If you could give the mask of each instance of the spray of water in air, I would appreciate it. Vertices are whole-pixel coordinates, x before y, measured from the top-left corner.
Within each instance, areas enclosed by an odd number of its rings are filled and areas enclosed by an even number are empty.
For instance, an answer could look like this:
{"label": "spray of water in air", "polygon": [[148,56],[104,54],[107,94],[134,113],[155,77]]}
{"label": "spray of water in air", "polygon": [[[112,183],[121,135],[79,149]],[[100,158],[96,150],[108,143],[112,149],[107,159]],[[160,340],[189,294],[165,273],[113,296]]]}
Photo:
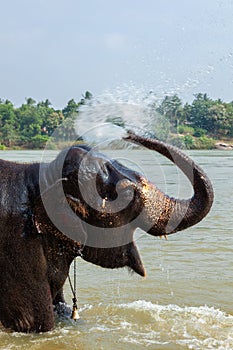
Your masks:
{"label": "spray of water in air", "polygon": [[[138,134],[146,136],[150,136],[152,135],[161,139],[166,139],[170,126],[168,120],[160,115],[156,110],[157,104],[156,96],[152,92],[146,93],[140,90],[127,90],[118,88],[115,92],[106,92],[92,99],[80,108],[78,116],[75,123],[75,129],[77,134],[82,136],[83,139],[90,144],[97,144],[99,148],[104,147],[110,144],[111,145],[122,139],[122,137],[126,136],[127,130],[131,130]],[[125,143],[125,147],[129,147],[129,144]]]}

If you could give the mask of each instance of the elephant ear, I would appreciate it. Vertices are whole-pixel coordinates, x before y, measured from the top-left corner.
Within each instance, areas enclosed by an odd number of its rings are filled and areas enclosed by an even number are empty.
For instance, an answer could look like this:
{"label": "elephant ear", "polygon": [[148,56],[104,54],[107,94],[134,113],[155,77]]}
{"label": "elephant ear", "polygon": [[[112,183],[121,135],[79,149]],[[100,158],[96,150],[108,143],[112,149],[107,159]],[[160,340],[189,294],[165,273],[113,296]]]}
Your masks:
{"label": "elephant ear", "polygon": [[[48,240],[59,241],[67,251],[71,253],[74,257],[80,254],[80,250],[82,247],[86,239],[86,233],[82,225],[81,220],[77,221],[77,218],[74,222],[75,215],[70,215],[69,211],[65,209],[67,208],[61,203],[55,203],[52,209],[50,208],[53,212],[52,219],[48,214],[47,210],[47,206],[45,210],[44,202],[40,196],[34,203],[33,214],[34,223],[37,233],[42,236],[49,238]],[[72,235],[77,238],[72,240]],[[79,225],[76,225],[78,221]]]}
{"label": "elephant ear", "polygon": [[84,243],[86,240],[86,232],[82,222],[87,214],[85,204],[82,204],[79,198],[75,198],[69,194],[69,187],[65,189],[70,182],[68,178],[77,171],[79,163],[83,156],[89,149],[88,147],[75,146],[67,150],[66,149],[59,153],[56,159],[48,164],[43,162],[40,166],[39,181],[40,194],[34,199],[33,212],[37,231],[41,233],[50,232],[54,237],[58,237],[62,240],[69,240],[74,244],[78,242],[79,245]]}

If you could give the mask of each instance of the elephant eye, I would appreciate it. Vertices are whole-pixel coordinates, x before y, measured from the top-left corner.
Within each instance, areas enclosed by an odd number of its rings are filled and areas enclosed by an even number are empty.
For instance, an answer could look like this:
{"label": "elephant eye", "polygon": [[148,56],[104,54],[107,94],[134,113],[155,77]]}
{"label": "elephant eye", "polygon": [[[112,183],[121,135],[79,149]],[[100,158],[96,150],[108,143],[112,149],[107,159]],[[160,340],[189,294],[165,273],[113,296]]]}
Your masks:
{"label": "elephant eye", "polygon": [[98,173],[99,173],[103,181],[104,179],[104,181],[108,180],[109,176],[109,172],[108,170],[107,163],[103,163],[105,164],[102,164]]}

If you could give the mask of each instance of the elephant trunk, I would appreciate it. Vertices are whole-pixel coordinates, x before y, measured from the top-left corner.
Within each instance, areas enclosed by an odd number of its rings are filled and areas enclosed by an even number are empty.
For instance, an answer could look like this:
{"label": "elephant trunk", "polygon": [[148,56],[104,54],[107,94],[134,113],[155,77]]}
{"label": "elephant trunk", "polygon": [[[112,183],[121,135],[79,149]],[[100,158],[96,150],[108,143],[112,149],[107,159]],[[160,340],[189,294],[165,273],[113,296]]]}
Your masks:
{"label": "elephant trunk", "polygon": [[174,233],[194,225],[203,219],[207,214],[212,206],[214,195],[211,183],[204,171],[197,165],[186,155],[176,148],[163,142],[153,139],[143,138],[132,133],[130,133],[126,139],[140,145],[144,146],[149,149],[156,151],[163,155],[177,165],[190,181],[193,187],[194,193],[191,199],[183,200],[172,198],[166,195],[162,192],[154,185],[142,179],[141,186],[141,190],[144,201],[144,209],[140,219],[139,226],[152,235],[165,235]]}

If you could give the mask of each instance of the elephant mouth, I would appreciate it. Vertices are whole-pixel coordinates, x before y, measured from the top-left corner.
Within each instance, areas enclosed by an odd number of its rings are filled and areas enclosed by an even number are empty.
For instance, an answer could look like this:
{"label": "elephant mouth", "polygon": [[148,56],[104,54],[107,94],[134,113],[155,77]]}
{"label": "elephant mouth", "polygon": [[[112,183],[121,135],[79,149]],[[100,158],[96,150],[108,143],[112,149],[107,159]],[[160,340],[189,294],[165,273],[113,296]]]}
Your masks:
{"label": "elephant mouth", "polygon": [[126,245],[120,246],[119,247],[103,248],[91,247],[85,244],[82,254],[83,259],[96,265],[106,268],[110,268],[110,269],[126,267],[132,272],[134,272],[143,277],[147,276],[146,275],[146,271],[145,269],[139,253],[136,245],[134,240]]}
{"label": "elephant mouth", "polygon": [[[90,262],[101,267],[114,269],[115,268],[128,267],[129,271],[134,272],[145,278],[146,272],[143,263],[133,237],[135,228],[129,224],[111,228],[111,223],[114,227],[115,223],[108,222],[107,227],[99,227],[89,224],[88,219],[91,215],[90,213],[77,197],[76,198],[71,195],[66,195],[66,199],[74,213],[81,218],[83,231],[86,233],[82,251],[82,258],[86,261]],[[103,199],[102,207],[106,204]],[[102,211],[102,216],[105,216]]]}

